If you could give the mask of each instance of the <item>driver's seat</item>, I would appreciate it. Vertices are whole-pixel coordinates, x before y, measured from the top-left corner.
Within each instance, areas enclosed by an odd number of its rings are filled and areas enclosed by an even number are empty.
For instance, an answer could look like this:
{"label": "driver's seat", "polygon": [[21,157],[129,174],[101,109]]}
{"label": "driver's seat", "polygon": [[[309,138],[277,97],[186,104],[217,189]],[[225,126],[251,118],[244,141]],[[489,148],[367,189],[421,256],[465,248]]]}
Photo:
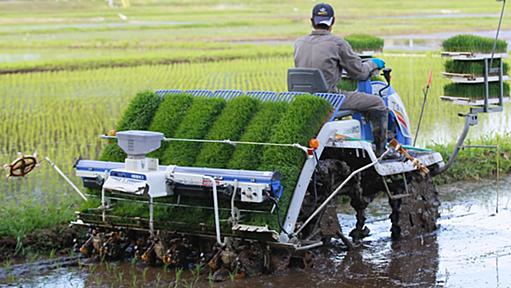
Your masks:
{"label": "driver's seat", "polygon": [[[316,93],[328,93],[328,86],[323,74],[321,70],[317,68],[289,68],[287,76],[288,90],[290,92],[301,92],[313,94]],[[334,118],[339,119],[353,115],[358,112],[351,110],[340,110],[335,114]]]}
{"label": "driver's seat", "polygon": [[287,75],[288,91],[293,92],[301,92],[313,94],[316,93],[328,93],[328,86],[323,74],[321,70],[316,68],[290,68]]}

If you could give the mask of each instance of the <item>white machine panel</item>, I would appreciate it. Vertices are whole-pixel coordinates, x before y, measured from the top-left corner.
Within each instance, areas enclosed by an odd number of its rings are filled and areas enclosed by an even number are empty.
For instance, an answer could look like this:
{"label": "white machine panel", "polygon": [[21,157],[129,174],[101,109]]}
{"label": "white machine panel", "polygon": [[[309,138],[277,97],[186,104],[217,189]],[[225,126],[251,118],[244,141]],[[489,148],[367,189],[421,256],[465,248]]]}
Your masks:
{"label": "white machine panel", "polygon": [[241,201],[244,202],[260,203],[264,201],[263,192],[264,186],[260,185],[244,185],[242,184],[239,186],[241,190]]}
{"label": "white machine panel", "polygon": [[136,195],[143,195],[147,186],[149,195],[153,198],[166,196],[170,195],[167,190],[166,185],[167,173],[163,171],[139,172],[135,172],[118,169],[110,170],[109,176],[102,187],[107,190]]}
{"label": "white machine panel", "polygon": [[361,137],[361,131],[360,122],[357,120],[350,119],[352,120],[341,120],[332,122],[331,125],[336,130],[336,134],[348,136],[348,137],[360,139]]}

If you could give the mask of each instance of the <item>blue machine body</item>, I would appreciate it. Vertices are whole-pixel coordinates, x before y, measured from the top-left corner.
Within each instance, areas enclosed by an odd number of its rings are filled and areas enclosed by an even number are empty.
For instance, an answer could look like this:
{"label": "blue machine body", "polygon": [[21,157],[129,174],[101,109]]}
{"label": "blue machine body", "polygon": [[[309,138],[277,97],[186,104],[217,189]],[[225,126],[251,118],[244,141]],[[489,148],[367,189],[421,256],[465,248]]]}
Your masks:
{"label": "blue machine body", "polygon": [[[388,128],[389,130],[394,129],[395,138],[401,143],[405,145],[412,145],[412,140],[409,121],[400,99],[393,87],[389,86],[386,90],[382,98],[389,111]],[[368,141],[374,141],[371,126],[370,124],[361,113],[354,113],[353,118],[361,122],[361,138]],[[357,92],[362,92],[367,94],[378,95],[378,91],[373,91],[373,87],[382,87],[386,86],[386,83],[379,81],[373,81],[369,80],[361,81],[358,82]],[[389,98],[393,100],[391,108]]]}
{"label": "blue machine body", "polygon": [[[241,183],[243,182],[265,184],[271,187],[271,194],[278,199],[281,197],[283,189],[280,179],[280,174],[277,172],[240,170],[205,168],[191,167],[173,166],[172,171],[180,173],[184,173],[195,174],[213,177],[215,179],[221,180],[225,182],[231,182],[236,180]],[[101,188],[101,181],[98,181],[98,177],[106,178],[107,175],[114,176],[118,176],[119,172],[115,169],[123,169],[125,164],[120,162],[113,162],[90,160],[78,160],[74,166],[78,176],[82,178],[84,185],[93,188]],[[169,166],[159,165],[159,171],[168,171]],[[128,175],[122,175],[123,177],[132,178]],[[97,187],[91,187],[97,183]]]}

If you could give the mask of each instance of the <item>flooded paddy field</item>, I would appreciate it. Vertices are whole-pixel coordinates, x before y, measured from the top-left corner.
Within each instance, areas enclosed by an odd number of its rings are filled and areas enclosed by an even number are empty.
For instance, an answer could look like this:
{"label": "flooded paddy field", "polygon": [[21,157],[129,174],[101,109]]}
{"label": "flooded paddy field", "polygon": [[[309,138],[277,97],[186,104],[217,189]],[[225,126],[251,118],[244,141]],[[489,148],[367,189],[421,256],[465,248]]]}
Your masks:
{"label": "flooded paddy field", "polygon": [[[439,228],[436,232],[415,238],[392,242],[390,238],[390,222],[387,218],[389,211],[386,199],[379,199],[369,206],[368,226],[371,230],[371,235],[363,241],[363,246],[347,252],[334,240],[330,246],[316,250],[314,267],[306,270],[294,268],[278,274],[258,276],[244,279],[234,279],[221,283],[209,282],[207,272],[194,269],[183,271],[123,262],[97,263],[82,259],[78,261],[63,261],[4,266],[0,271],[0,286],[13,287],[88,287],[92,286],[107,287],[209,287],[297,287],[511,287],[511,228],[509,224],[511,195],[511,176],[501,181],[498,190],[495,181],[467,182],[441,186],[439,190],[442,202]],[[344,231],[349,231],[354,224],[355,219],[347,207],[339,215],[342,221]]]}

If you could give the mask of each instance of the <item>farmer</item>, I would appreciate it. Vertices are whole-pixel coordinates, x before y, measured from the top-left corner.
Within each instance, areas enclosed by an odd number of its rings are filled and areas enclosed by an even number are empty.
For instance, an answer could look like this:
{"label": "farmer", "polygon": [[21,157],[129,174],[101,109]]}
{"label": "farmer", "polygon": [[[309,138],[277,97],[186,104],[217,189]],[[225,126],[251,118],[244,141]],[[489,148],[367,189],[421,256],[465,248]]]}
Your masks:
{"label": "farmer", "polygon": [[[337,85],[340,80],[343,68],[349,74],[351,78],[358,80],[366,80],[373,75],[377,75],[379,71],[385,67],[385,62],[381,59],[372,57],[371,61],[363,62],[359,56],[354,53],[350,45],[342,38],[331,34],[332,28],[335,22],[334,11],[332,7],[328,4],[321,3],[313,6],[311,22],[313,29],[312,33],[306,36],[301,37],[295,42],[294,51],[295,66],[298,68],[317,68],[321,70],[324,76],[331,93],[342,93],[338,90]],[[366,117],[370,121],[374,137],[377,155],[381,155],[385,150],[388,120],[388,114],[387,109],[382,99],[378,96],[355,92],[341,91],[346,97],[342,105],[341,109],[346,110],[353,110],[366,113]]]}

